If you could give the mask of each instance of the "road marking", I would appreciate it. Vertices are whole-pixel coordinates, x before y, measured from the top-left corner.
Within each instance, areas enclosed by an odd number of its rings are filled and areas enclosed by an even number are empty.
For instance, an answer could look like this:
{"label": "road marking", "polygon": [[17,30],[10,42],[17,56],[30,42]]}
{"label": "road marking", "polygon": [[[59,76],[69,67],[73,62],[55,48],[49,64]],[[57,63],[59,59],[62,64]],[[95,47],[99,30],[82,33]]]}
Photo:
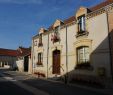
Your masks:
{"label": "road marking", "polygon": [[11,77],[2,77],[5,79],[9,81],[18,81],[16,80]]}
{"label": "road marking", "polygon": [[2,77],[2,78],[7,80],[8,81],[18,81],[12,78],[13,77],[8,77],[3,74],[0,74]]}
{"label": "road marking", "polygon": [[22,83],[19,81],[11,77],[7,77],[5,74],[1,73],[0,74],[0,75],[4,80],[9,81],[22,88],[34,94],[35,95],[51,95],[49,93],[44,91],[31,86],[26,84]]}

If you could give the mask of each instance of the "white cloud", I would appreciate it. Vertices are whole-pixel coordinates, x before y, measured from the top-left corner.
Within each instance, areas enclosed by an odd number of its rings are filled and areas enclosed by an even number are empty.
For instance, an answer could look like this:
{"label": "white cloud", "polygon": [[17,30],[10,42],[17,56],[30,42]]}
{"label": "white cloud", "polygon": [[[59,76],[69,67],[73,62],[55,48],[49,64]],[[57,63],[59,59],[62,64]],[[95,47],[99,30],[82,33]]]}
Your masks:
{"label": "white cloud", "polygon": [[21,4],[42,4],[43,2],[43,0],[0,0],[0,3],[8,3]]}

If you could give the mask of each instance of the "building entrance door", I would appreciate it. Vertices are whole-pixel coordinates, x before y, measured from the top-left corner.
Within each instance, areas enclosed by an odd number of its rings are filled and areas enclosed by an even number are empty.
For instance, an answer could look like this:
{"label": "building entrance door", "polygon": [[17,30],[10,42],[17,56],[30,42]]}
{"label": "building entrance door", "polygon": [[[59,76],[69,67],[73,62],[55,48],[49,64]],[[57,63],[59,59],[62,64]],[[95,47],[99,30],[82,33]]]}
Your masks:
{"label": "building entrance door", "polygon": [[53,68],[52,71],[53,69],[52,73],[55,74],[60,74],[60,50],[56,50],[54,51],[53,52]]}

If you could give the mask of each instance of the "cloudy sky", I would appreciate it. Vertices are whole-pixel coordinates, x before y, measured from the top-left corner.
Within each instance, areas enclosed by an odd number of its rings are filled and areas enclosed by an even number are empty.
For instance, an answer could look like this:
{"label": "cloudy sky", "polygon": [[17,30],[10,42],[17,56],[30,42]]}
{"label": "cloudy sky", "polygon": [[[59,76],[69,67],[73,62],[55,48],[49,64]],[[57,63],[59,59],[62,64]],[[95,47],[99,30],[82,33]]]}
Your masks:
{"label": "cloudy sky", "polygon": [[74,15],[76,10],[81,6],[91,7],[105,0],[0,0],[0,48],[2,48],[17,49],[19,45],[20,46],[28,47],[31,45],[31,41],[32,37],[38,33],[38,29],[41,27],[43,27],[48,28],[56,19],[60,19],[63,20],[69,17]]}

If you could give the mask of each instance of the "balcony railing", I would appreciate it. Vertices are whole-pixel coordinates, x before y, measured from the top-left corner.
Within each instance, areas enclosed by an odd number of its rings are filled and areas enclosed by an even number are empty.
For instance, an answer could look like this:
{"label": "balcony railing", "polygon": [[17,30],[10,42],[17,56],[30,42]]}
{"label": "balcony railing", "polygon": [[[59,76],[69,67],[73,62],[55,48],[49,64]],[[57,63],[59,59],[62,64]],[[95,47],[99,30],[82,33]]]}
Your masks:
{"label": "balcony railing", "polygon": [[41,62],[37,62],[37,65],[43,65],[43,63]]}
{"label": "balcony railing", "polygon": [[42,47],[43,45],[43,43],[38,43],[38,47]]}
{"label": "balcony railing", "polygon": [[57,35],[53,35],[51,39],[52,42],[54,43],[59,41],[60,40],[58,36]]}
{"label": "balcony railing", "polygon": [[89,34],[89,32],[85,31],[79,31],[81,32],[77,32],[76,38],[80,37],[81,36],[88,36]]}

